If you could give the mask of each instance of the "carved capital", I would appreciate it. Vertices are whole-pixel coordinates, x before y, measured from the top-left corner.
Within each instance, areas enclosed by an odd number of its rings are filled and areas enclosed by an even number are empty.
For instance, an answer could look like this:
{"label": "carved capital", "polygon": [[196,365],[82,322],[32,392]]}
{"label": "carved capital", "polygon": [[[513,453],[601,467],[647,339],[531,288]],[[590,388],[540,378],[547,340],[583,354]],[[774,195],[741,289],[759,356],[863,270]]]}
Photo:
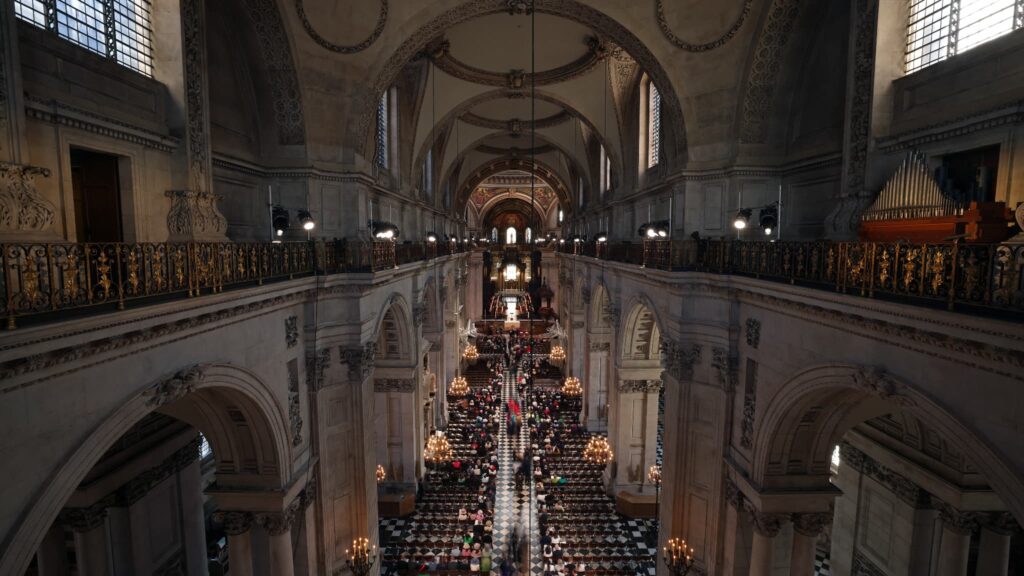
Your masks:
{"label": "carved capital", "polygon": [[737,362],[735,358],[730,358],[728,349],[715,346],[712,350],[712,359],[711,364],[714,369],[718,379],[718,383],[723,389],[732,390],[735,386],[737,379]]}
{"label": "carved capital", "polygon": [[237,536],[249,531],[254,526],[254,517],[252,513],[239,511],[216,511],[213,515],[213,520],[222,526],[225,532],[230,536]]}
{"label": "carved capital", "polygon": [[661,362],[663,369],[679,381],[692,379],[694,367],[700,363],[702,354],[702,345],[694,343],[686,344],[663,339],[660,345]]}
{"label": "carved capital", "polygon": [[318,391],[324,387],[324,374],[330,363],[330,349],[325,348],[316,351],[316,355],[307,355],[307,370],[306,375],[307,383],[307,387],[314,391]]}
{"label": "carved capital", "polygon": [[428,304],[424,301],[423,303],[414,304],[412,312],[413,321],[415,327],[421,327],[424,323],[426,319],[428,310]]}
{"label": "carved capital", "polygon": [[1008,512],[990,512],[988,513],[980,514],[978,518],[980,525],[984,528],[1002,535],[1010,536],[1021,532],[1021,527],[1012,514]]}
{"label": "carved capital", "polygon": [[595,352],[610,352],[610,342],[592,342],[590,345],[590,351]]}
{"label": "carved capital", "polygon": [[0,162],[0,238],[7,237],[15,238],[44,239],[56,235],[51,229],[54,223],[55,213],[54,206],[39,194],[34,181],[36,176],[50,177],[50,170],[43,168],[5,162]]}
{"label": "carved capital", "polygon": [[532,14],[533,8],[533,0],[507,0],[507,7],[509,15],[527,15]]}
{"label": "carved capital", "polygon": [[744,497],[739,488],[732,479],[727,477],[724,481],[724,495],[726,502],[738,510],[743,510],[744,504]]}
{"label": "carved capital", "polygon": [[255,516],[255,520],[256,524],[265,529],[270,536],[279,536],[288,532],[291,528],[294,517],[289,511],[282,512],[260,513]]}
{"label": "carved capital", "polygon": [[285,334],[286,344],[288,348],[291,348],[298,344],[298,340],[299,334],[297,322],[297,316],[293,316],[286,317],[285,322]]}
{"label": "carved capital", "polygon": [[340,348],[341,363],[348,365],[348,378],[351,383],[361,383],[368,377],[374,366],[376,349],[376,342],[369,342],[360,347],[344,347]]}
{"label": "carved capital", "polygon": [[221,197],[207,191],[174,190],[164,193],[172,202],[167,219],[170,241],[175,242],[195,241],[206,242],[226,242],[227,221],[217,206],[217,202]]}
{"label": "carved capital", "polygon": [[814,538],[821,534],[825,526],[831,523],[833,515],[830,513],[823,512],[821,513],[804,513],[794,514],[792,518],[794,530],[800,534],[809,537]]}
{"label": "carved capital", "polygon": [[763,513],[758,510],[748,501],[744,501],[744,505],[746,510],[750,516],[753,529],[760,535],[771,538],[777,536],[783,526],[790,518],[789,514],[767,513]]}
{"label": "carved capital", "polygon": [[107,516],[107,507],[110,502],[102,501],[89,507],[83,508],[66,508],[60,512],[59,521],[66,525],[76,532],[81,533],[89,532],[103,525]]}
{"label": "carved capital", "polygon": [[194,391],[199,384],[203,381],[204,373],[201,367],[197,365],[178,372],[173,376],[156,384],[143,394],[147,397],[146,406],[156,408],[175,401]]}
{"label": "carved capital", "polygon": [[962,535],[968,535],[978,528],[979,524],[979,514],[972,512],[963,512],[944,502],[938,504],[939,515],[944,528]]}

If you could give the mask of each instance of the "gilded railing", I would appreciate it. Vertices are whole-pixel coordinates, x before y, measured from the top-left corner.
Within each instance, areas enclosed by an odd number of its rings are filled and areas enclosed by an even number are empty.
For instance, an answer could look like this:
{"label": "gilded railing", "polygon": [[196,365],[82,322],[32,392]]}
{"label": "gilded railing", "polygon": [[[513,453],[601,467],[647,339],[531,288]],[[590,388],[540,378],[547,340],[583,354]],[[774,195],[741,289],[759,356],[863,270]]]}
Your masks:
{"label": "gilded railing", "polygon": [[225,287],[257,284],[317,273],[380,272],[406,263],[459,253],[465,248],[410,244],[399,245],[394,242],[351,243],[333,241],[329,242],[244,243],[24,243],[0,244],[1,271],[0,276],[0,309],[9,329],[14,328],[21,317],[41,316],[73,310],[105,307],[124,309],[131,301],[222,292]]}
{"label": "gilded railing", "polygon": [[[1024,244],[993,244],[947,243],[925,244],[814,241],[806,242],[754,242],[709,240],[649,241],[637,244],[623,243],[605,245],[595,252],[600,259],[638,264],[652,269],[697,271],[747,276],[833,290],[844,293],[937,306],[963,311],[1009,311],[1015,314],[1024,313]],[[586,254],[587,250],[576,249],[575,254]]]}

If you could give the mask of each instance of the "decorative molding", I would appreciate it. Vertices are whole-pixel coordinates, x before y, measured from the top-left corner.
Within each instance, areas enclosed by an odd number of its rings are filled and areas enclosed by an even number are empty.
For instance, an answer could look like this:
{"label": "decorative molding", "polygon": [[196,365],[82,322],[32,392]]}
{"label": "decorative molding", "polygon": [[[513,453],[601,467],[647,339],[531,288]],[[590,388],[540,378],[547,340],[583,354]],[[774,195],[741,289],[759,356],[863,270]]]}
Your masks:
{"label": "decorative molding", "polygon": [[674,342],[663,338],[660,344],[661,367],[678,381],[689,380],[693,378],[693,368],[701,362],[702,350],[702,345],[696,343],[686,344]]}
{"label": "decorative molding", "polygon": [[851,378],[856,388],[884,400],[891,401],[903,407],[915,407],[917,402],[905,395],[905,388],[902,383],[895,381],[883,370],[876,368],[871,369],[861,369],[852,374]]}
{"label": "decorative molding", "polygon": [[291,348],[297,345],[299,335],[296,314],[285,318],[285,339],[287,348]]}
{"label": "decorative molding", "polygon": [[566,110],[563,110],[545,118],[539,118],[534,121],[517,119],[503,120],[486,118],[470,112],[463,113],[459,118],[464,123],[483,128],[494,130],[503,130],[515,135],[529,132],[533,129],[544,129],[562,124],[573,118],[572,114]]}
{"label": "decorative molding", "polygon": [[756,509],[750,501],[744,499],[744,506],[750,517],[753,529],[759,534],[766,537],[773,538],[778,535],[785,523],[790,520],[790,514],[768,513],[763,513]]}
{"label": "decorative molding", "polygon": [[329,348],[324,348],[316,351],[315,355],[313,354],[307,354],[306,360],[307,364],[306,378],[307,382],[307,388],[312,391],[318,391],[324,387],[324,374],[326,370],[330,365],[330,358],[331,356]]}
{"label": "decorative molding", "polygon": [[741,490],[731,478],[727,477],[724,480],[724,489],[723,491],[726,502],[739,511],[744,509],[744,497]]}
{"label": "decorative molding", "polygon": [[695,44],[684,41],[673,32],[668,24],[664,13],[663,0],[655,0],[656,17],[660,28],[664,36],[677,48],[693,53],[699,53],[709,51],[724,45],[736,35],[743,25],[750,13],[753,0],[745,0],[742,10],[726,33],[711,42]]}
{"label": "decorative molding", "polygon": [[662,380],[620,380],[617,387],[620,393],[652,393],[659,392],[662,387]]}
{"label": "decorative molding", "polygon": [[281,15],[274,0],[245,0],[246,11],[254,26],[268,77],[274,106],[274,116],[278,130],[278,143],[282,145],[301,145],[305,143],[305,123],[300,89],[289,40]]}
{"label": "decorative molding", "polygon": [[737,364],[736,359],[730,357],[728,349],[719,347],[712,347],[712,353],[711,366],[716,372],[718,379],[718,384],[725,390],[730,391],[735,388],[737,377]]}
{"label": "decorative molding", "polygon": [[794,531],[802,535],[812,538],[816,538],[821,534],[825,527],[831,524],[834,513],[828,512],[821,512],[819,513],[800,513],[792,515],[793,527]]}
{"label": "decorative molding", "polygon": [[580,329],[584,328],[584,322],[581,320],[574,320],[570,326],[574,329]]}
{"label": "decorative molding", "polygon": [[1004,106],[940,122],[923,127],[892,135],[879,142],[878,150],[886,154],[907,149],[916,149],[926,144],[960,137],[980,131],[1010,125],[1024,123],[1024,100],[1011,106]]}
{"label": "decorative molding", "polygon": [[759,320],[752,318],[747,318],[745,325],[745,336],[747,345],[755,349],[759,348],[761,324]]}
{"label": "decorative molding", "polygon": [[256,524],[264,529],[271,536],[280,536],[290,531],[295,516],[291,514],[287,512],[268,512],[256,514],[255,519]]}
{"label": "decorative molding", "polygon": [[222,511],[218,510],[213,513],[213,521],[221,525],[225,532],[230,536],[235,536],[243,534],[249,531],[255,525],[255,519],[253,514],[249,512],[237,511]]}
{"label": "decorative molding", "polygon": [[217,201],[223,197],[210,192],[187,190],[171,190],[164,194],[173,201],[167,217],[167,222],[171,242],[199,241],[204,242],[226,242],[227,221],[217,206]]}
{"label": "decorative molding", "polygon": [[533,12],[532,5],[533,7],[533,0],[528,1],[526,0],[507,0],[507,8],[509,15],[515,16],[518,15],[531,15]]}
{"label": "decorative molding", "polygon": [[306,14],[303,0],[295,0],[295,5],[298,16],[306,32],[317,44],[330,51],[342,54],[354,54],[367,49],[380,37],[387,22],[389,10],[388,0],[380,0],[380,9],[377,22],[373,30],[368,37],[356,44],[350,45],[342,45],[329,41],[316,31]]}
{"label": "decorative molding", "polygon": [[143,396],[147,397],[146,406],[152,408],[158,408],[178,400],[193,392],[203,380],[205,375],[201,366],[195,365],[178,372],[173,376],[158,383],[144,392]]}
{"label": "decorative molding", "polygon": [[758,38],[744,96],[741,119],[740,140],[746,143],[762,143],[767,139],[768,125],[767,118],[771,109],[775,86],[778,79],[781,66],[783,49],[790,37],[799,10],[800,0],[774,0],[769,10],[766,22]]}
{"label": "decorative molding", "polygon": [[298,364],[298,360],[295,359],[288,362],[287,368],[288,372],[288,409],[289,423],[293,446],[297,446],[301,445],[303,438],[301,433],[303,425],[301,410],[301,404],[299,387]]}
{"label": "decorative molding", "polygon": [[426,320],[428,309],[428,303],[422,302],[413,305],[412,315],[414,326],[418,328],[422,326]]}
{"label": "decorative molding", "polygon": [[620,309],[612,304],[610,300],[605,302],[604,306],[602,308],[602,318],[610,324],[613,328],[617,329],[619,326],[621,317],[621,313]]}
{"label": "decorative molding", "polygon": [[591,342],[590,345],[590,352],[610,352],[610,342]]}
{"label": "decorative molding", "polygon": [[879,463],[862,451],[845,442],[840,442],[840,456],[842,465],[848,466],[869,477],[884,486],[907,504],[917,509],[931,507],[932,503],[929,494],[910,480]]}
{"label": "decorative molding", "polygon": [[584,55],[569,63],[549,70],[536,72],[532,74],[520,69],[514,69],[507,72],[495,72],[474,67],[458,60],[451,55],[449,40],[441,38],[427,45],[423,54],[428,58],[441,70],[451,76],[471,83],[515,90],[524,90],[531,86],[542,86],[565,82],[586,74],[592,70],[601,62],[608,58],[614,48],[606,42],[596,37],[588,37],[586,41],[587,51]]}
{"label": "decorative molding", "polygon": [[348,365],[348,379],[350,383],[357,384],[361,384],[367,378],[374,368],[376,349],[376,342],[370,342],[360,346],[339,348],[341,363]]}
{"label": "decorative molding", "polygon": [[6,162],[0,162],[0,236],[30,235],[34,236],[54,234],[51,230],[55,217],[55,209],[52,203],[42,197],[36,189],[35,176],[49,177],[51,173],[49,169]]}
{"label": "decorative molding", "polygon": [[1010,512],[990,512],[988,513],[979,514],[978,520],[982,528],[989,530],[1001,535],[1008,536],[1019,534],[1023,529]]}
{"label": "decorative molding", "polygon": [[89,507],[83,508],[66,508],[61,511],[59,515],[58,521],[67,526],[77,533],[87,533],[104,525],[107,515],[108,502],[101,502]]}
{"label": "decorative molding", "polygon": [[163,134],[62,103],[55,100],[44,100],[30,94],[25,97],[25,115],[29,118],[135,144],[171,154],[179,147],[180,141],[169,135]]}
{"label": "decorative molding", "polygon": [[380,392],[382,393],[389,392],[410,393],[415,391],[416,387],[416,383],[414,378],[406,379],[374,379],[374,392]]}

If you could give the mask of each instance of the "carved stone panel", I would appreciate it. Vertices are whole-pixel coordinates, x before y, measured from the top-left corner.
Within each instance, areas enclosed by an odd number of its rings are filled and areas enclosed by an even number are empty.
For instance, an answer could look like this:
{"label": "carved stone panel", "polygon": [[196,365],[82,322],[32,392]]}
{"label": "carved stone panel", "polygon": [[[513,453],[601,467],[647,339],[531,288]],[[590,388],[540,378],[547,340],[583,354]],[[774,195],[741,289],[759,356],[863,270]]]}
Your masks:
{"label": "carved stone panel", "polygon": [[621,380],[618,385],[618,391],[622,393],[652,393],[660,391],[662,384],[662,380]]}
{"label": "carved stone panel", "polygon": [[50,173],[48,169],[4,162],[0,162],[0,239],[25,239],[32,240],[55,239],[56,235],[52,228],[55,216],[54,206],[36,191],[35,176],[49,177]]}
{"label": "carved stone panel", "polygon": [[414,392],[416,388],[415,379],[411,378],[405,379],[382,379],[378,378],[374,380],[374,392],[394,392],[409,393]]}
{"label": "carved stone panel", "polygon": [[288,348],[291,348],[298,344],[298,335],[299,337],[297,322],[297,316],[292,315],[285,319],[285,332],[286,344]]}

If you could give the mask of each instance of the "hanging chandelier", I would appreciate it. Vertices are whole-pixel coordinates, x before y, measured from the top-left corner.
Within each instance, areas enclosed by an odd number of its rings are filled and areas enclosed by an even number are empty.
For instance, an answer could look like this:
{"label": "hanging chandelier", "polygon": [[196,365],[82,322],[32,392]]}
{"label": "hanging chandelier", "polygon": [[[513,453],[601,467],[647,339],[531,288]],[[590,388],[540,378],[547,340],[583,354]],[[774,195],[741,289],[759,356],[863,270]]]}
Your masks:
{"label": "hanging chandelier", "polygon": [[472,363],[476,362],[479,358],[479,353],[477,347],[474,345],[468,345],[465,349],[463,353],[463,357],[468,362]]}
{"label": "hanging chandelier", "polygon": [[376,468],[376,479],[378,483],[385,481],[387,477],[387,474],[385,469],[382,465],[378,464]]}
{"label": "hanging chandelier", "polygon": [[662,470],[660,465],[655,464],[655,465],[650,466],[648,473],[648,479],[649,483],[656,486],[660,486],[662,478]]}
{"label": "hanging chandelier", "polygon": [[565,379],[561,392],[562,391],[563,395],[571,397],[577,397],[582,396],[583,390],[580,382],[578,378],[573,376],[570,376]]}
{"label": "hanging chandelier", "polygon": [[370,546],[368,538],[356,538],[352,544],[352,548],[346,550],[346,564],[355,576],[366,576],[371,571],[377,556],[376,549],[376,545]]}
{"label": "hanging chandelier", "polygon": [[685,539],[672,538],[668,540],[667,546],[663,548],[663,559],[669,572],[674,576],[683,576],[687,574],[693,566],[693,548],[688,546]]}
{"label": "hanging chandelier", "polygon": [[451,461],[453,454],[448,441],[443,431],[436,431],[428,440],[424,452],[424,459],[433,464],[439,464]]}
{"label": "hanging chandelier", "polygon": [[583,452],[583,459],[589,463],[604,466],[611,462],[615,457],[606,437],[600,436],[592,436],[589,441]]}
{"label": "hanging chandelier", "polygon": [[466,396],[469,392],[469,388],[468,381],[463,376],[455,376],[453,379],[449,387],[449,395],[455,397],[461,397]]}
{"label": "hanging chandelier", "polygon": [[552,346],[549,355],[549,361],[560,362],[566,360],[566,354],[564,349],[560,345]]}

